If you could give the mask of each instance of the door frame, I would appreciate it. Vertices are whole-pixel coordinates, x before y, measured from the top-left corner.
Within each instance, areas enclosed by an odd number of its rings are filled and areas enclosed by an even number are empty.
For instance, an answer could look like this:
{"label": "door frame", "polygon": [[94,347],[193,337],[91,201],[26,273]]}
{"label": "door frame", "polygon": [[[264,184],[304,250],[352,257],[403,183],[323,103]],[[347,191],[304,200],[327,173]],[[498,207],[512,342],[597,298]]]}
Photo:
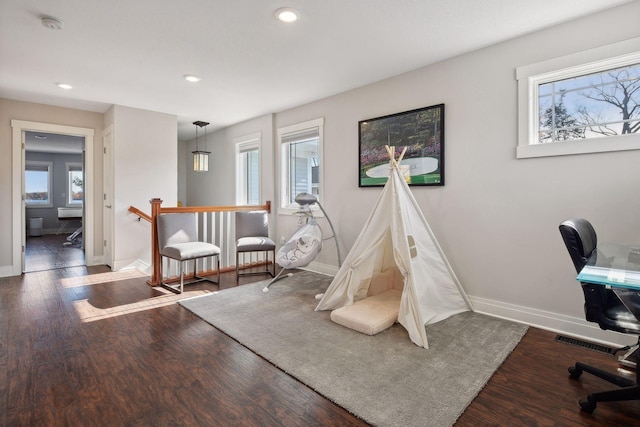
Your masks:
{"label": "door frame", "polygon": [[105,264],[114,269],[113,244],[114,237],[113,228],[113,150],[113,126],[112,124],[103,130],[103,191],[102,200],[103,222],[103,259]]}
{"label": "door frame", "polygon": [[85,185],[84,204],[83,234],[86,265],[94,265],[94,185],[94,129],[19,120],[11,120],[12,134],[12,179],[14,184],[12,190],[13,230],[12,235],[12,275],[19,275],[24,272],[25,262],[24,258],[25,254],[26,234],[24,200],[24,179],[25,157],[24,136],[26,131],[54,133],[81,136],[85,138]]}

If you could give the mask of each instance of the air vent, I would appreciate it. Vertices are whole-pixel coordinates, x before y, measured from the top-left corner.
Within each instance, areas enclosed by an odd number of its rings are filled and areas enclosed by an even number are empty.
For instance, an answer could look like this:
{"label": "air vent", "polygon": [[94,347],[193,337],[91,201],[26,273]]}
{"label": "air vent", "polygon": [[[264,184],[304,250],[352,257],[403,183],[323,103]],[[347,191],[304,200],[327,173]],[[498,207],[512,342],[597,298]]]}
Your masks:
{"label": "air vent", "polygon": [[615,349],[605,346],[584,341],[577,339],[564,336],[558,334],[555,339],[556,341],[563,342],[568,344],[575,345],[587,348],[592,350],[611,355],[615,355]]}

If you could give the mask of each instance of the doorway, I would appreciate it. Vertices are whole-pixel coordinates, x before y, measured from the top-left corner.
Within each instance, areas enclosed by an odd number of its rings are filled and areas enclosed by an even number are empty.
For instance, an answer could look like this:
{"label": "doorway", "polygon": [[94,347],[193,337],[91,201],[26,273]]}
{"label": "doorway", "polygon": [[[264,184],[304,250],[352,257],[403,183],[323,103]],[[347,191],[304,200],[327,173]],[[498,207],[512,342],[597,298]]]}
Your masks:
{"label": "doorway", "polygon": [[84,155],[85,138],[80,136],[43,132],[26,131],[24,135],[25,159],[24,182],[25,217],[27,228],[27,234],[25,242],[25,255],[24,272],[30,272],[86,265],[83,241]]}
{"label": "doorway", "polygon": [[[27,136],[31,133],[35,135],[68,136],[83,140],[84,148],[80,163],[82,170],[82,203],[80,221],[75,223],[74,231],[79,230],[82,237],[80,250],[84,253],[83,265],[93,265],[97,262],[94,258],[93,183],[93,155],[94,133],[93,129],[26,121],[11,120],[13,149],[12,158],[12,177],[14,184],[12,194],[13,226],[12,233],[13,258],[12,269],[14,276],[26,271],[25,257],[27,252],[27,235],[30,224],[28,220],[33,216],[40,219],[40,215],[31,215],[27,216],[25,178]],[[55,199],[64,199],[65,208],[74,208],[73,199],[69,204],[69,190],[65,183],[61,186],[52,186],[50,195],[51,199],[47,204],[52,206]],[[54,221],[47,224],[42,216],[43,234],[63,234],[58,232],[61,225],[58,220],[58,212],[56,207]],[[63,177],[75,170],[72,162],[67,162],[71,166],[61,166]],[[46,164],[53,162],[43,160],[39,160]],[[77,261],[79,257],[75,255],[73,259]],[[77,186],[71,190],[77,191]]]}

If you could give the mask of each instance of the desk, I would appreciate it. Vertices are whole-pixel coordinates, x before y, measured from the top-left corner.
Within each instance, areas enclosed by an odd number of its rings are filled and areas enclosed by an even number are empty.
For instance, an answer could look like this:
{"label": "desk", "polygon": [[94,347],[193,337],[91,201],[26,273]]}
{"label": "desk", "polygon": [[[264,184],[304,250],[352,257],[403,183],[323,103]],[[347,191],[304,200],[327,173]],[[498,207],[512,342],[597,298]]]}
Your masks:
{"label": "desk", "polygon": [[[640,320],[640,245],[610,244],[605,244],[597,247],[577,277],[577,281],[601,285],[612,290],[635,317]],[[620,359],[620,364],[635,367],[636,356],[630,353],[638,352],[638,348],[634,348]]]}
{"label": "desk", "polygon": [[[81,207],[76,208],[62,207],[57,208],[58,214],[58,221],[62,223],[58,230],[57,234],[59,234],[66,229],[66,227],[69,221],[78,221],[82,224],[83,208]],[[64,246],[70,245],[76,242],[79,237],[82,233],[82,225],[67,237],[67,242],[63,243]]]}
{"label": "desk", "polygon": [[56,234],[61,234],[66,228],[69,221],[82,221],[83,209],[82,207],[76,208],[62,207],[57,208],[58,220],[61,225],[60,225]]}

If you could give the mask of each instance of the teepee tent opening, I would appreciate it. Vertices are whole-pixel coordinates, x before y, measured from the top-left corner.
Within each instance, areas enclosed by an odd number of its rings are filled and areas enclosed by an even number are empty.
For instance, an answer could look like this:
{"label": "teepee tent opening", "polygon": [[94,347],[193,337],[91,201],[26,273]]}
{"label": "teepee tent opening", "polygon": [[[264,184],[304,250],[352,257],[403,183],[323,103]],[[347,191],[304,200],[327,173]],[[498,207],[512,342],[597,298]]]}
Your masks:
{"label": "teepee tent opening", "polygon": [[395,148],[386,146],[390,159],[390,171],[389,178],[376,205],[344,262],[317,306],[316,310],[333,310],[331,318],[338,323],[364,333],[374,334],[397,321],[408,331],[411,342],[428,349],[425,325],[435,323],[456,314],[472,309],[471,304],[445,256],[422,212],[401,173],[400,164],[407,147],[402,152],[399,158],[395,160]]}

